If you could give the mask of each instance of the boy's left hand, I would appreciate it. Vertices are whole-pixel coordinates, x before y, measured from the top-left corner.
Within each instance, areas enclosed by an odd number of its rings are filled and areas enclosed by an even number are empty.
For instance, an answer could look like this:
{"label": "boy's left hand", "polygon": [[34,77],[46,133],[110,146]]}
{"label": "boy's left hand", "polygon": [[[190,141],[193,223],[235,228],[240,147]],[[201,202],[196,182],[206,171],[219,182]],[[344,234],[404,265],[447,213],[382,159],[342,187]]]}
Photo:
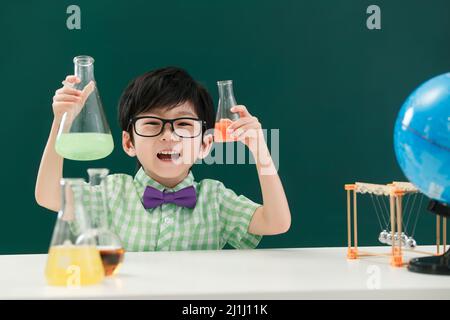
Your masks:
{"label": "boy's left hand", "polygon": [[244,105],[237,105],[231,108],[232,113],[239,113],[240,118],[232,123],[227,129],[231,137],[237,140],[242,142],[249,148],[251,152],[255,152],[257,150],[258,146],[262,146],[265,142],[261,124],[258,119],[250,114],[247,109]]}

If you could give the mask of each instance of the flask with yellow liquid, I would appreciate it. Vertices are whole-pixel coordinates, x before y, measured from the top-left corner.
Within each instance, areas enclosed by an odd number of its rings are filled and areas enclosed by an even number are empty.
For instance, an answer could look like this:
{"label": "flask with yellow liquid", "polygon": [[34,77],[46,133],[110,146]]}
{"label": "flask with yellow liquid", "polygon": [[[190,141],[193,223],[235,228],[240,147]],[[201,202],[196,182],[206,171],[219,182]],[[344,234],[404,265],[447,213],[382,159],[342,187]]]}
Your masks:
{"label": "flask with yellow liquid", "polygon": [[85,211],[85,203],[87,199],[83,199],[81,189],[85,183],[83,179],[61,179],[61,183],[62,203],[55,226],[48,255],[47,263],[45,271],[46,280],[49,285],[59,286],[74,287],[97,284],[104,279],[104,270],[99,251],[95,242],[95,237],[89,235],[96,231],[91,228],[91,223]]}

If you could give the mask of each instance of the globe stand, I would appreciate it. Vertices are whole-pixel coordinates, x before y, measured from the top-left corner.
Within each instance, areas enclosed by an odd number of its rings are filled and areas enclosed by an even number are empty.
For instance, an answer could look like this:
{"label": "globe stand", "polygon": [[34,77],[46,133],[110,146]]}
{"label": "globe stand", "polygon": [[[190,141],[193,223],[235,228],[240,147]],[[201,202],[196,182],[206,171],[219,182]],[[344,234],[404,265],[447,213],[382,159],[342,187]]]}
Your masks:
{"label": "globe stand", "polygon": [[[442,255],[438,256],[433,256],[418,258],[411,259],[409,265],[407,269],[413,272],[429,274],[450,275],[450,249]],[[431,200],[428,206],[428,210],[436,214],[445,218],[450,216],[450,208],[449,206],[434,200]]]}

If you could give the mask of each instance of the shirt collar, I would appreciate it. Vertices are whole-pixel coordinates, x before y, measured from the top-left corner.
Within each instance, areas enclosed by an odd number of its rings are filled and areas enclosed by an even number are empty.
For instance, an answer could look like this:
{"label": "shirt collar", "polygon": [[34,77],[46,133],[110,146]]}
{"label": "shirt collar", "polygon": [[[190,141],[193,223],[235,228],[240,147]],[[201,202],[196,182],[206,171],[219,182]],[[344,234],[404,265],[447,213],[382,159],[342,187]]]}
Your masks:
{"label": "shirt collar", "polygon": [[169,188],[161,184],[150,177],[146,173],[142,166],[133,178],[139,190],[139,194],[143,194],[144,190],[145,190],[146,186],[151,186],[161,191],[165,190],[171,192],[175,192],[186,187],[193,185],[194,181],[194,177],[191,170],[189,173],[184,179],[173,188]]}

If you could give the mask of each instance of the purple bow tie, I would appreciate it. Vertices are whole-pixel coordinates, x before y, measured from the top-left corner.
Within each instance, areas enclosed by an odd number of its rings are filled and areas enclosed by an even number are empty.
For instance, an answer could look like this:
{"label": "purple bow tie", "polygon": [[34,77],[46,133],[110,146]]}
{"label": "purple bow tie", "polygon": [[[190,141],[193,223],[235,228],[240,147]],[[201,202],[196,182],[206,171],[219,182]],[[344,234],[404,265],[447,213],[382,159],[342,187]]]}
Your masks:
{"label": "purple bow tie", "polygon": [[192,186],[187,187],[175,192],[163,192],[151,186],[147,186],[144,193],[143,198],[143,204],[146,209],[150,208],[154,208],[159,206],[165,203],[173,203],[177,205],[190,208],[194,208],[196,204],[196,192],[194,187]]}

